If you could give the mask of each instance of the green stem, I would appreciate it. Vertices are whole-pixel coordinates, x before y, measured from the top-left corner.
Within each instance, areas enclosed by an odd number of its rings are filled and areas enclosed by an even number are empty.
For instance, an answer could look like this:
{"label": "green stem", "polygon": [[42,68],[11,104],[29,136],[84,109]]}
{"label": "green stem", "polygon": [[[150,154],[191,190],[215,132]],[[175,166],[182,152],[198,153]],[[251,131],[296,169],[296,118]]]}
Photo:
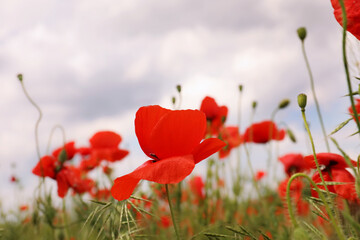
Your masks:
{"label": "green stem", "polygon": [[329,205],[325,197],[321,191],[317,186],[316,184],[310,177],[303,173],[297,173],[293,175],[292,175],[288,182],[286,195],[288,207],[289,214],[294,227],[296,228],[298,225],[297,221],[296,221],[294,213],[292,207],[290,195],[290,187],[293,180],[298,177],[303,177],[307,179],[313,186],[317,192],[320,198],[324,204],[329,216],[331,222],[336,232],[339,237],[339,239],[345,240],[346,238],[336,222]]}
{"label": "green stem", "polygon": [[348,88],[349,95],[351,104],[351,109],[352,107],[354,117],[358,128],[359,133],[360,131],[360,125],[359,116],[355,106],[352,89],[348,64],[347,58],[346,47],[346,38],[347,20],[347,16],[345,7],[344,2],[343,0],[339,0],[340,5],[341,5],[343,20],[343,30],[342,45],[342,49],[344,66]]}
{"label": "green stem", "polygon": [[169,205],[170,210],[173,224],[177,240],[180,240],[180,236],[178,230],[177,224],[175,219],[174,212],[171,200],[169,191],[168,186],[168,184],[165,184],[166,191]]}
{"label": "green stem", "polygon": [[312,94],[315,102],[316,108],[320,122],[324,138],[326,146],[328,152],[330,152],[330,147],[328,141],[327,136],[322,117],[319,104],[316,96],[314,82],[312,73],[308,59],[306,54],[304,41],[302,41],[302,50],[303,54],[306,64],[307,69],[309,74],[311,86]]}
{"label": "green stem", "polygon": [[52,138],[54,133],[57,128],[61,131],[63,140],[63,145],[67,144],[66,143],[66,137],[64,128],[59,124],[58,124],[54,126],[51,131],[49,138],[47,147],[46,152],[46,154],[48,154],[50,150],[50,146]]}

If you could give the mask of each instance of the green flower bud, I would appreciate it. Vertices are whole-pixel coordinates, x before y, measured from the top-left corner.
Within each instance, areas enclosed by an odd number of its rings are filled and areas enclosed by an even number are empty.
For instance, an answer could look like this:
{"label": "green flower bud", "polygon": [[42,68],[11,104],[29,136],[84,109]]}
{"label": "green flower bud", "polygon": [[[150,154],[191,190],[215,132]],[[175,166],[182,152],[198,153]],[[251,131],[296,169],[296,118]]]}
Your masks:
{"label": "green flower bud", "polygon": [[283,99],[280,103],[278,107],[280,109],[286,108],[290,103],[290,100],[288,99]]}
{"label": "green flower bud", "polygon": [[305,27],[301,27],[297,29],[297,33],[299,38],[302,40],[300,41],[304,41],[305,37],[306,39],[307,32]]}
{"label": "green flower bud", "polygon": [[177,85],[176,88],[179,93],[181,93],[181,85]]}
{"label": "green flower bud", "polygon": [[176,102],[176,98],[174,97],[172,97],[172,104],[175,104]]}
{"label": "green flower bud", "polygon": [[298,100],[298,104],[299,106],[302,110],[305,109],[307,102],[307,95],[302,93],[303,94],[299,94],[297,100]]}
{"label": "green flower bud", "polygon": [[240,84],[238,87],[240,92],[242,92],[243,88],[243,85]]}
{"label": "green flower bud", "polygon": [[292,142],[296,143],[296,139],[294,134],[293,133],[290,129],[285,130],[287,131],[287,134]]}
{"label": "green flower bud", "polygon": [[66,161],[67,157],[67,153],[64,147],[60,152],[60,155],[59,153],[58,158],[59,162],[64,163]]}
{"label": "green flower bud", "polygon": [[252,103],[252,107],[254,110],[257,106],[257,103],[258,102],[254,101]]}
{"label": "green flower bud", "polygon": [[17,76],[18,80],[22,82],[23,80],[23,75],[22,74],[18,74]]}

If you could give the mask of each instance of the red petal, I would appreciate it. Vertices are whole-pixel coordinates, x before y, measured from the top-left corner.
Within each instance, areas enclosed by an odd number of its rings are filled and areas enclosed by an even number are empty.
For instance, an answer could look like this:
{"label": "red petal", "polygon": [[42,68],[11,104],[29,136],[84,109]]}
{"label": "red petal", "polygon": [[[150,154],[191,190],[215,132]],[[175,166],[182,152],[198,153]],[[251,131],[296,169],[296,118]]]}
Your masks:
{"label": "red petal", "polygon": [[332,169],[331,172],[333,179],[334,182],[342,182],[347,183],[349,184],[338,185],[334,185],[335,192],[339,195],[346,199],[350,200],[354,200],[358,199],[355,187],[355,180],[354,176],[351,175],[351,173],[344,169]]}
{"label": "red petal", "polygon": [[153,149],[151,149],[151,143],[150,136],[153,129],[160,119],[167,113],[171,111],[171,110],[163,108],[157,105],[153,105],[155,106],[148,106],[142,107],[137,111],[135,121],[135,130],[140,146],[145,154],[151,158],[153,158],[154,157],[150,155],[150,153],[154,153]]}
{"label": "red petal", "polygon": [[109,131],[102,131],[95,134],[94,134],[90,140],[90,145],[91,143],[92,148],[115,148],[120,144],[121,140],[122,140],[120,135],[116,134],[115,132]]}
{"label": "red petal", "polygon": [[[332,180],[330,174],[329,175],[328,171],[321,171],[323,178],[325,182],[331,182]],[[312,179],[316,184],[318,183],[322,183],[322,181],[318,172],[316,171],[313,176]],[[319,198],[318,194],[314,187],[312,186],[311,192],[312,196],[316,198]],[[335,193],[335,190],[333,185],[327,185],[329,192]],[[318,188],[324,190],[325,190],[325,187],[321,185],[318,185]]]}
{"label": "red petal", "polygon": [[[360,2],[357,0],[345,0],[344,3],[346,11],[348,23],[347,28],[348,31],[353,34],[356,38],[360,40]],[[334,13],[336,20],[340,23],[338,24],[342,25],[342,11],[341,6],[338,0],[331,0],[332,5],[334,9]]]}
{"label": "red petal", "polygon": [[[344,158],[344,157],[338,154],[330,153],[319,153],[315,155],[320,166],[321,165],[325,165],[323,166],[331,167],[331,169],[342,169],[347,168],[349,167]],[[307,165],[314,169],[316,169],[316,164],[313,155],[309,155],[304,157],[304,161],[305,161]],[[351,163],[356,167],[357,166],[357,162],[352,160],[351,159]]]}
{"label": "red petal", "polygon": [[208,96],[203,99],[200,107],[200,111],[204,112],[206,116],[207,120],[212,120],[218,116],[220,109],[216,102],[214,98]]}
{"label": "red petal", "polygon": [[133,192],[140,180],[141,179],[136,179],[130,176],[132,175],[130,174],[126,175],[125,175],[116,179],[115,180],[113,187],[111,189],[111,193],[113,197],[119,201],[121,201],[129,198]]}
{"label": "red petal", "polygon": [[66,143],[64,147],[61,147],[53,151],[52,155],[57,159],[58,159],[58,156],[63,149],[65,148],[65,149],[67,156],[66,160],[69,160],[73,158],[77,151],[77,150],[74,145],[75,145],[75,142],[73,141]]}
{"label": "red petal", "polygon": [[58,196],[62,198],[65,197],[66,194],[69,188],[68,180],[65,172],[64,171],[60,171],[57,175],[56,178],[58,189]]}
{"label": "red petal", "polygon": [[208,138],[203,141],[195,148],[193,152],[194,160],[196,164],[202,160],[208,157],[218,151],[222,148],[226,146],[226,143],[217,138]]}
{"label": "red petal", "polygon": [[150,160],[146,162],[131,173],[129,174],[134,178],[138,179],[142,179],[155,182],[162,184],[166,184],[177,183],[183,180],[187,176],[191,173],[195,166],[194,160],[192,155],[186,155],[188,156],[173,157],[160,160],[155,162]]}
{"label": "red petal", "polygon": [[50,156],[46,155],[41,158],[36,166],[33,168],[32,173],[38,176],[43,177],[47,177],[54,178],[55,176],[55,169],[56,159],[52,156]]}
{"label": "red petal", "polygon": [[198,145],[203,138],[206,130],[206,118],[204,113],[198,110],[178,110],[169,112],[161,118],[154,128],[150,137],[152,151],[159,159],[163,159],[176,156],[182,156],[191,154],[196,146]]}

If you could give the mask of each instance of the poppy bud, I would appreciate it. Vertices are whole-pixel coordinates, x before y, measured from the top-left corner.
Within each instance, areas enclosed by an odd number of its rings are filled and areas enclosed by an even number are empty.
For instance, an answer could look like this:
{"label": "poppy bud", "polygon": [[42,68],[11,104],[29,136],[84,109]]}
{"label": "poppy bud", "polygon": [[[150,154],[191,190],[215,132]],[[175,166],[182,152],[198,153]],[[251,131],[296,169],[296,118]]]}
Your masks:
{"label": "poppy bud", "polygon": [[23,78],[23,75],[22,74],[18,74],[17,77],[20,82],[22,82]]}
{"label": "poppy bud", "polygon": [[172,104],[175,104],[176,100],[176,98],[174,97],[172,97]]}
{"label": "poppy bud", "polygon": [[252,103],[252,107],[254,110],[257,106],[257,103],[258,102],[254,101]]}
{"label": "poppy bud", "polygon": [[280,103],[278,107],[280,109],[286,108],[290,103],[290,100],[288,99],[283,99]]}
{"label": "poppy bud", "polygon": [[240,92],[242,92],[243,88],[243,85],[240,84],[238,87]]}
{"label": "poppy bud", "polygon": [[176,88],[179,93],[181,93],[181,85],[177,85]]}
{"label": "poppy bud", "polygon": [[297,33],[299,38],[302,40],[300,41],[304,41],[305,37],[306,39],[307,32],[305,27],[301,27],[297,29]]}
{"label": "poppy bud", "polygon": [[306,106],[307,102],[307,95],[302,93],[303,94],[299,94],[297,100],[298,100],[298,104],[301,109],[304,110]]}
{"label": "poppy bud", "polygon": [[63,148],[60,153],[58,157],[59,162],[64,163],[66,161],[67,157],[67,153],[65,149],[66,148]]}
{"label": "poppy bud", "polygon": [[296,143],[296,139],[294,134],[293,133],[290,129],[285,130],[287,131],[287,134],[292,142]]}

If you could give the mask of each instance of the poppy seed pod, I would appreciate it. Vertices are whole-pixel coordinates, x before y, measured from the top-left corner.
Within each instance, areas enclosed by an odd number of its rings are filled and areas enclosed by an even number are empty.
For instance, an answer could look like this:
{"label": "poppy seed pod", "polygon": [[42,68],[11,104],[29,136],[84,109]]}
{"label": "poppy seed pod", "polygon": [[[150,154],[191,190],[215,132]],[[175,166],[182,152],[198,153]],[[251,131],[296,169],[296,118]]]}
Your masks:
{"label": "poppy seed pod", "polygon": [[299,106],[302,110],[305,109],[307,102],[307,95],[302,93],[303,94],[299,94],[297,100],[298,100],[298,104]]}
{"label": "poppy seed pod", "polygon": [[23,79],[23,75],[22,74],[18,74],[17,76],[18,80],[22,82]]}
{"label": "poppy seed pod", "polygon": [[288,99],[283,99],[279,104],[278,108],[281,109],[285,108],[290,104],[290,100]]}
{"label": "poppy seed pod", "polygon": [[304,41],[305,37],[306,39],[307,32],[305,27],[301,27],[297,29],[297,33],[299,38],[300,38],[301,41]]}

